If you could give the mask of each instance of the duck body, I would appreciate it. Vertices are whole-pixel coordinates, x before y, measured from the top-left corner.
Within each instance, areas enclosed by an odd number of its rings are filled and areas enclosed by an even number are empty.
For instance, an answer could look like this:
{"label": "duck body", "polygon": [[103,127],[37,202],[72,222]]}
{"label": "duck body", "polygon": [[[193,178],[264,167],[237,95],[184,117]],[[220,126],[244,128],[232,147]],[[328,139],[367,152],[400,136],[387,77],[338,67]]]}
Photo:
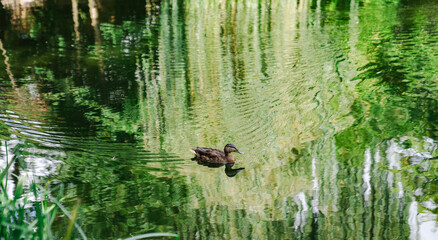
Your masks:
{"label": "duck body", "polygon": [[233,144],[228,144],[224,147],[224,151],[217,149],[212,148],[198,147],[190,150],[195,154],[195,156],[194,160],[198,160],[198,163],[202,163],[221,164],[235,163],[236,160],[234,156],[231,155],[231,152],[237,152],[243,154],[243,153],[236,148]]}

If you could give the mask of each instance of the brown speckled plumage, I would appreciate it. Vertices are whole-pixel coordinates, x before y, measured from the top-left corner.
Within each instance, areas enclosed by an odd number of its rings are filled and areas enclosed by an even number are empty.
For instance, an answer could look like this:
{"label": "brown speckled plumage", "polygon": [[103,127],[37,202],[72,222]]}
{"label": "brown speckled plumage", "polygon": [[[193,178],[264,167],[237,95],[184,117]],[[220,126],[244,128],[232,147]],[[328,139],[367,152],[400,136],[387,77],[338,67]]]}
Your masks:
{"label": "brown speckled plumage", "polygon": [[220,164],[233,163],[236,161],[234,157],[234,156],[231,155],[231,152],[237,152],[243,154],[243,153],[236,148],[233,144],[228,144],[224,147],[224,151],[222,151],[218,149],[199,147],[190,150],[196,155],[195,161],[196,160],[198,160],[198,162],[207,163],[216,163]]}

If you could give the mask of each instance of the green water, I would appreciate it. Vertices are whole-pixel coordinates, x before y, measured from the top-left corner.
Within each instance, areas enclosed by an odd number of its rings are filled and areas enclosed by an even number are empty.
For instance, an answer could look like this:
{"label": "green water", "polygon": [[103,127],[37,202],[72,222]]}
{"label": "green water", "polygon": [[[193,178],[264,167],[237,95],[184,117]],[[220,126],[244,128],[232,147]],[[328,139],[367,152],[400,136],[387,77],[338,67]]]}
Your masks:
{"label": "green water", "polygon": [[[438,2],[433,0],[343,0],[180,1],[134,1],[64,0],[2,1],[0,11],[0,133],[1,138],[0,167],[5,168],[6,144],[21,151],[7,155],[20,154],[27,164],[26,168],[16,162],[10,173],[51,186],[65,184],[66,194],[63,203],[71,211],[77,199],[81,200],[77,221],[89,239],[118,239],[150,232],[175,232],[183,239],[438,239]],[[246,154],[234,154],[237,160],[234,169],[245,168],[233,177],[228,177],[224,167],[214,168],[198,165],[189,149],[196,146],[221,148],[230,142]],[[56,235],[63,237],[68,220],[61,215],[53,226]],[[18,180],[11,175],[8,189],[11,193]]]}

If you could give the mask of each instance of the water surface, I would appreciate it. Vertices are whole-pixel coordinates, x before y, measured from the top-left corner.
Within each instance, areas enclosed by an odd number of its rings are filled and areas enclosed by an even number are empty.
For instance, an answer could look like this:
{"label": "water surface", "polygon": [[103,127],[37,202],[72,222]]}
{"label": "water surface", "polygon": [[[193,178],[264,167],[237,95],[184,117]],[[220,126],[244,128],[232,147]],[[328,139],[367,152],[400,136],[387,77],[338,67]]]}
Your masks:
{"label": "water surface", "polygon": [[[150,232],[173,232],[185,239],[432,239],[438,238],[437,209],[438,79],[438,3],[434,1],[356,1],[289,0],[285,1],[128,1],[45,1],[1,1],[0,18],[0,135],[2,139],[1,166],[5,165],[6,154],[20,154],[27,164],[26,168],[16,163],[12,169],[14,174],[54,186],[64,183],[67,190],[65,204],[71,209],[78,198],[82,201],[77,221],[90,239],[117,239]],[[226,176],[225,167],[211,168],[193,162],[189,148],[198,146],[222,148],[226,143],[234,143],[245,155],[235,154],[237,161],[234,168],[245,168],[233,177]],[[60,218],[53,228],[62,237],[68,220]],[[11,177],[8,191],[12,192],[17,180]]]}

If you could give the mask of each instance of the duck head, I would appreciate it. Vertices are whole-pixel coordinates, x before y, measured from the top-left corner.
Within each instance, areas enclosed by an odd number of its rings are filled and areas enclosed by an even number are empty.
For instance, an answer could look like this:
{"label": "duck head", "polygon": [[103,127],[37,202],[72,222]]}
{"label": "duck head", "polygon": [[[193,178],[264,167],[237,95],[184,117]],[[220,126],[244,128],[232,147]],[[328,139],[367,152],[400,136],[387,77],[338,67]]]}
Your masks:
{"label": "duck head", "polygon": [[237,152],[241,154],[242,154],[244,153],[240,151],[232,144],[228,144],[224,147],[224,151],[226,155],[232,152]]}

